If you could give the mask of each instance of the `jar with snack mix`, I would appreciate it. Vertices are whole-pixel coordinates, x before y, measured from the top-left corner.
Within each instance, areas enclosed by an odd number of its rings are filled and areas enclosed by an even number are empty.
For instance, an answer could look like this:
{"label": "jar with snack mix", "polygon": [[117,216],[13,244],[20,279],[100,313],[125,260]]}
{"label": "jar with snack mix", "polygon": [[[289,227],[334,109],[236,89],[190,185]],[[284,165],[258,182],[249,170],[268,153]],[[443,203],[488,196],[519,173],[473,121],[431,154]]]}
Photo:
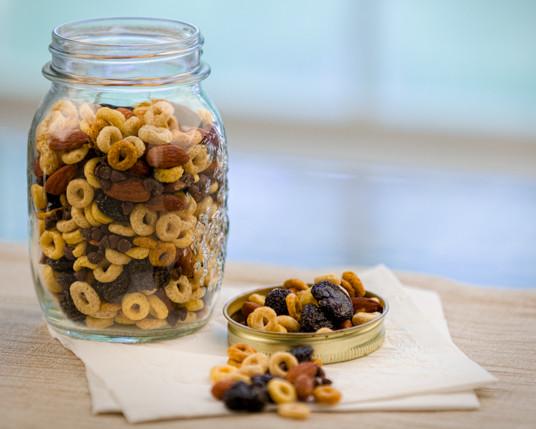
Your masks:
{"label": "jar with snack mix", "polygon": [[203,38],[195,26],[180,21],[131,18],[114,18],[83,21],[58,26],[53,32],[50,48],[52,59],[43,69],[43,75],[53,83],[36,114],[29,134],[28,171],[31,260],[36,291],[47,322],[58,332],[81,338],[125,342],[139,342],[172,337],[192,332],[207,323],[222,281],[228,225],[227,214],[227,155],[225,134],[220,116],[200,86],[211,70],[201,60]]}

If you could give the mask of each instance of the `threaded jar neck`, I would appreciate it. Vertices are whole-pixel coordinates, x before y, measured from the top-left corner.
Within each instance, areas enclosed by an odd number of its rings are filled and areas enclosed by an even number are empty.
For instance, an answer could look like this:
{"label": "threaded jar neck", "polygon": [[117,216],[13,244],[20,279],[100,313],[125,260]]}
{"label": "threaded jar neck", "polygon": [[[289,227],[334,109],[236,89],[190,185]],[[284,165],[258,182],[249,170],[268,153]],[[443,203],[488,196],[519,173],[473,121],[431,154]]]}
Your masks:
{"label": "threaded jar neck", "polygon": [[91,85],[114,86],[149,86],[179,83],[194,83],[206,78],[210,72],[209,67],[201,61],[203,38],[197,27],[188,23],[171,20],[144,18],[108,18],[81,21],[60,25],[54,29],[49,49],[53,59],[43,67],[43,75],[53,81],[62,80]]}

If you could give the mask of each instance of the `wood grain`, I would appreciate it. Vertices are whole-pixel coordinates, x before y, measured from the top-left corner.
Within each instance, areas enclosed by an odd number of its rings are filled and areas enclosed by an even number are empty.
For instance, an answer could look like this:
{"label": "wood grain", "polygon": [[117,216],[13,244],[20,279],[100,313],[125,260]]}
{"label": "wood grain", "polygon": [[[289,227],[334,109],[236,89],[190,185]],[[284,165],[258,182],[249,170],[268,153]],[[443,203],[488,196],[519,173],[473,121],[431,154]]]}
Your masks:
{"label": "wood grain", "polygon": [[[316,414],[307,423],[308,428],[343,427],[384,428],[514,428],[527,429],[536,427],[536,292],[473,287],[434,277],[399,272],[400,279],[406,284],[439,292],[443,301],[448,322],[455,343],[470,357],[493,373],[500,380],[494,386],[478,391],[482,409],[477,411],[451,412],[367,412],[336,414]],[[0,428],[123,428],[129,426],[121,415],[92,415],[83,364],[48,335],[34,294],[25,250],[16,246],[0,245],[0,413]],[[251,416],[236,416],[214,419],[177,420],[136,425],[140,427],[177,428],[205,428],[217,425],[219,429],[272,428],[289,426],[289,422],[269,413]],[[225,276],[230,280],[247,284],[273,284],[282,278],[292,275],[312,275],[311,272],[277,267],[237,264],[229,264]],[[177,392],[177,401],[187,392]]]}

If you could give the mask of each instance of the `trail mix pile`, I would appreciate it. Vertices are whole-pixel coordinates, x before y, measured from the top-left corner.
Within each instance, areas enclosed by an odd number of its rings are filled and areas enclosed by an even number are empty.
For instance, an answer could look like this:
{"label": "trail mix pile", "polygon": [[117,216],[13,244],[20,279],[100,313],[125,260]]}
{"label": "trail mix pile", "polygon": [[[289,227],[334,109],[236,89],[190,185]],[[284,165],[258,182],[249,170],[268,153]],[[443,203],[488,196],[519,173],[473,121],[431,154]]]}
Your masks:
{"label": "trail mix pile", "polygon": [[261,412],[268,404],[276,404],[278,414],[284,417],[298,419],[305,419],[311,414],[307,402],[315,402],[321,404],[334,405],[340,402],[342,395],[338,390],[331,386],[332,382],[326,377],[320,361],[312,359],[313,351],[311,347],[305,346],[296,347],[288,352],[277,352],[269,356],[263,353],[258,352],[248,344],[238,343],[228,347],[228,364],[214,367],[210,371],[210,379],[213,384],[211,392],[215,399],[222,400],[227,408],[234,411]]}
{"label": "trail mix pile", "polygon": [[383,308],[381,301],[377,297],[366,298],[366,290],[360,278],[354,272],[346,271],[339,277],[333,274],[326,275],[315,278],[313,284],[308,284],[299,279],[289,279],[284,282],[282,287],[274,288],[265,296],[258,294],[251,294],[243,305],[240,312],[232,317],[239,322],[252,328],[270,332],[307,332],[326,333],[366,323],[381,315]]}
{"label": "trail mix pile", "polygon": [[[30,191],[41,253],[41,281],[56,297],[67,318],[97,329],[129,325],[142,329],[157,329],[203,319],[208,313],[214,292],[221,279],[226,229],[225,201],[226,197],[225,154],[217,124],[208,110],[190,111],[184,106],[176,106],[165,100],[153,100],[126,107],[83,103],[78,105],[65,98],[55,103],[36,128],[36,152]],[[195,118],[198,126],[183,126],[177,108]]]}

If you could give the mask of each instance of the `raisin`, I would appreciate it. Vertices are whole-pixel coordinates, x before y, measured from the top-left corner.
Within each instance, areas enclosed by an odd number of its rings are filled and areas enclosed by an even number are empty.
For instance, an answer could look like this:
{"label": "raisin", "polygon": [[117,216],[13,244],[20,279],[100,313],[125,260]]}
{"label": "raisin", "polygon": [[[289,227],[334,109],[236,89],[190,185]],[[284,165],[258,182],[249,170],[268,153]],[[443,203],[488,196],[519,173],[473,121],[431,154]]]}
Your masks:
{"label": "raisin", "polygon": [[295,356],[298,361],[300,363],[312,360],[313,350],[314,349],[310,346],[296,346],[290,350],[290,353]]}
{"label": "raisin", "polygon": [[113,303],[120,303],[123,295],[129,291],[130,279],[128,274],[125,269],[117,279],[112,282],[107,283],[103,283],[96,281],[92,285],[94,289],[101,298],[106,301]]}
{"label": "raisin", "polygon": [[78,310],[75,305],[70,294],[69,288],[65,288],[59,297],[59,304],[65,315],[70,319],[74,321],[81,321],[85,319],[85,315]]}
{"label": "raisin", "polygon": [[315,332],[319,329],[325,327],[332,329],[334,328],[334,324],[330,321],[319,307],[313,304],[306,304],[302,310],[301,319],[301,331],[306,332]]}
{"label": "raisin", "polygon": [[246,384],[245,382],[239,381],[229,388],[225,393],[223,397],[223,401],[228,409],[236,411],[258,412],[262,411],[266,403],[266,398],[261,394],[261,390],[252,385]]}
{"label": "raisin", "polygon": [[271,374],[267,373],[268,374],[256,375],[250,378],[253,385],[262,386],[263,386],[267,385],[269,381],[273,379],[273,377]]}
{"label": "raisin", "polygon": [[288,309],[286,303],[286,296],[291,292],[287,289],[279,288],[275,288],[270,291],[267,295],[265,301],[265,305],[271,308],[279,315],[288,315]]}
{"label": "raisin", "polygon": [[166,268],[165,267],[163,268],[159,267],[154,269],[153,274],[154,283],[156,287],[161,288],[165,287],[168,283],[171,277],[170,271]]}
{"label": "raisin", "polygon": [[123,213],[122,206],[122,202],[114,199],[99,191],[100,192],[96,192],[94,199],[99,209],[106,215],[117,221],[124,222],[129,222],[129,217]]}
{"label": "raisin", "polygon": [[62,257],[62,258],[56,260],[48,258],[44,262],[56,271],[61,272],[72,271],[73,261],[71,261],[66,258]]}
{"label": "raisin", "polygon": [[351,299],[343,289],[338,286],[333,284],[328,281],[321,281],[321,282],[314,284],[311,289],[311,293],[317,301],[324,314],[334,323],[338,324],[348,319],[351,319],[353,315],[353,307]]}
{"label": "raisin", "polygon": [[76,277],[74,272],[66,271],[64,272],[55,272],[55,277],[57,282],[61,285],[63,289],[69,288],[69,286],[77,280],[77,277]]}
{"label": "raisin", "polygon": [[167,319],[166,319],[168,323],[172,327],[176,325],[178,321],[182,321],[186,319],[187,313],[186,309],[182,308],[175,308],[174,310],[169,312]]}

